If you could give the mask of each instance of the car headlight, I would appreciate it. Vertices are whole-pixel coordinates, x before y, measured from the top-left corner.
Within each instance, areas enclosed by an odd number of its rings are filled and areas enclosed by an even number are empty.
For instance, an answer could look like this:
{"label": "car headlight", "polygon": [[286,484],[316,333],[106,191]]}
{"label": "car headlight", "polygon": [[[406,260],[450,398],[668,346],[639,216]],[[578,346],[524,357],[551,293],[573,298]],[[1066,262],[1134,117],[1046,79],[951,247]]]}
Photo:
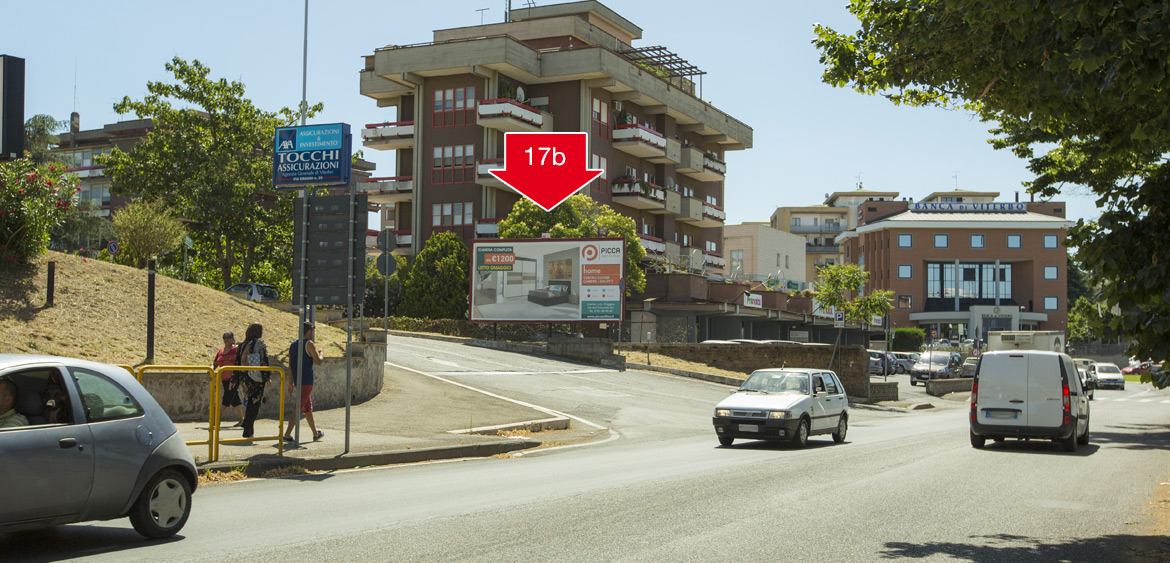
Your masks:
{"label": "car headlight", "polygon": [[715,416],[718,417],[729,417],[730,415],[730,410],[728,409],[716,409],[715,412]]}
{"label": "car headlight", "polygon": [[790,413],[786,411],[770,411],[769,414],[769,418],[774,419],[785,419],[789,418]]}

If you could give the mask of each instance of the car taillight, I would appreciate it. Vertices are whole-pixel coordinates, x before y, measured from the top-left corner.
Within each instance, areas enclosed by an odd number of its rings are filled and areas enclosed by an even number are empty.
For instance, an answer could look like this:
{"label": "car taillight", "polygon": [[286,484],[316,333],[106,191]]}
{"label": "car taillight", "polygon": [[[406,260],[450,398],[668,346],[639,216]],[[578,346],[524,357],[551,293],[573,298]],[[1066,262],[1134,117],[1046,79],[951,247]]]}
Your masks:
{"label": "car taillight", "polygon": [[977,421],[977,406],[978,384],[978,380],[972,382],[971,403],[971,410],[970,415],[971,421]]}
{"label": "car taillight", "polygon": [[1071,404],[1069,387],[1067,382],[1062,383],[1062,397],[1064,416],[1064,424],[1068,424],[1070,422]]}

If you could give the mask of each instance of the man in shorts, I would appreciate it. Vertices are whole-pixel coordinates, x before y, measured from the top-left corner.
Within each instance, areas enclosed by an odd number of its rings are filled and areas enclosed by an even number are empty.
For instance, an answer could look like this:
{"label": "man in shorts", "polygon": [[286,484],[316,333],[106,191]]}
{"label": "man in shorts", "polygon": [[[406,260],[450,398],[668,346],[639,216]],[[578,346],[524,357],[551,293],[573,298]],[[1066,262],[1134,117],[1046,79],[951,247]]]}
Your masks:
{"label": "man in shorts", "polygon": [[[313,441],[319,441],[325,433],[316,429],[313,414],[311,395],[314,379],[314,366],[322,364],[323,358],[313,342],[315,327],[314,323],[306,322],[303,328],[304,337],[303,341],[292,341],[289,350],[289,381],[288,392],[295,396],[298,365],[302,364],[300,396],[301,412],[304,416],[309,426]],[[290,442],[294,441],[292,436],[294,427],[296,421],[290,421],[284,437],[285,441]]]}

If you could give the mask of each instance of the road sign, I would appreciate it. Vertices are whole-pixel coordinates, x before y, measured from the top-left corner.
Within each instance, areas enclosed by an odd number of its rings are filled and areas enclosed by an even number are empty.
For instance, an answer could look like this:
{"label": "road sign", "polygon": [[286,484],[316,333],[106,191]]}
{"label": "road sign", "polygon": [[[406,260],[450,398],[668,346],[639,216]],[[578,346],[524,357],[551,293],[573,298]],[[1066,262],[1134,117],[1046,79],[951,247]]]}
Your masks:
{"label": "road sign", "polygon": [[843,328],[845,324],[845,311],[834,311],[834,328]]}
{"label": "road sign", "polygon": [[510,132],[505,134],[505,160],[503,169],[489,170],[488,172],[546,211],[550,211],[604,172],[598,169],[588,169],[588,134],[583,132],[537,133],[518,133]]}
{"label": "road sign", "polygon": [[381,255],[377,258],[377,268],[380,273],[385,276],[391,276],[396,270],[397,263],[395,257],[388,252]]}
{"label": "road sign", "polygon": [[382,231],[378,234],[377,243],[378,248],[387,251],[393,250],[396,246],[396,238],[392,230],[387,229]]}
{"label": "road sign", "polygon": [[116,255],[120,250],[120,245],[115,241],[109,241],[107,248],[108,253],[112,256]]}
{"label": "road sign", "polygon": [[189,236],[185,236],[183,241],[185,246],[190,249],[193,249],[193,241]]}

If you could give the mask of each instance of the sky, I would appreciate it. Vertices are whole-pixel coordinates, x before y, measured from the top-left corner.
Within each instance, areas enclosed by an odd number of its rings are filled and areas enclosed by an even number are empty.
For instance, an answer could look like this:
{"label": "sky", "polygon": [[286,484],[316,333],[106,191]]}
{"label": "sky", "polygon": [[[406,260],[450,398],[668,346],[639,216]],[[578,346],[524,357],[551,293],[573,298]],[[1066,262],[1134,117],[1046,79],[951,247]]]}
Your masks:
{"label": "sky", "polygon": [[[1001,192],[997,201],[1028,200],[1021,184],[1031,178],[1026,162],[988,145],[990,125],[965,112],[895,106],[884,99],[822,84],[819,54],[811,42],[815,22],[852,33],[859,25],[842,0],[816,1],[604,0],[604,4],[644,30],[634,47],[662,45],[708,73],[703,78],[703,98],[754,129],[752,149],[728,152],[725,191],[727,224],[768,220],[776,207],[822,204],[829,193],[855,189],[860,181],[867,190],[895,191],[917,201],[936,191],[959,189]],[[112,110],[124,96],[141,100],[149,81],[169,81],[164,65],[174,57],[199,60],[210,68],[212,77],[244,82],[247,96],[265,111],[297,107],[301,99],[305,3],[297,0],[204,0],[198,3],[121,0],[61,1],[0,0],[0,13],[9,24],[0,36],[0,53],[26,59],[25,117],[45,113],[63,121],[78,110],[83,131],[130,118]],[[309,0],[307,96],[310,103],[323,102],[324,108],[313,123],[351,123],[356,138],[364,124],[386,121],[394,113],[359,93],[358,76],[365,56],[388,44],[402,45],[432,41],[432,30],[503,21],[506,0],[447,0],[423,1]],[[1062,193],[1069,219],[1095,219],[1099,214],[1093,197],[1080,187]],[[395,176],[392,153],[366,149],[364,158],[378,164],[374,176]]]}

